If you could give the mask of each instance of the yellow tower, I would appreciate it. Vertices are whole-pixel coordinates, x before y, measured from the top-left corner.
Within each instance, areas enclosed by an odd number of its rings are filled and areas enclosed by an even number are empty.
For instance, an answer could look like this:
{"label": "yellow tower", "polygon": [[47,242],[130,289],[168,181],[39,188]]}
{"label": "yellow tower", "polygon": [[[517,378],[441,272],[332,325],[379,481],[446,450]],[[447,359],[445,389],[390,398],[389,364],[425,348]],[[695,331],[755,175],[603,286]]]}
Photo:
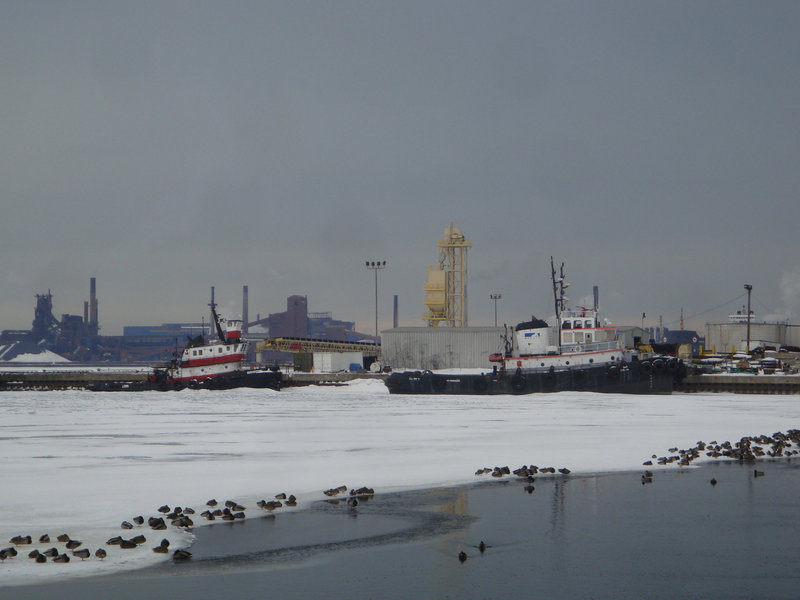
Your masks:
{"label": "yellow tower", "polygon": [[472,242],[464,237],[459,229],[452,222],[445,230],[444,238],[438,241],[439,253],[439,265],[428,267],[425,289],[426,297],[424,303],[428,312],[422,317],[432,328],[441,325],[456,327],[466,327],[468,323],[467,272],[467,250],[472,247]]}

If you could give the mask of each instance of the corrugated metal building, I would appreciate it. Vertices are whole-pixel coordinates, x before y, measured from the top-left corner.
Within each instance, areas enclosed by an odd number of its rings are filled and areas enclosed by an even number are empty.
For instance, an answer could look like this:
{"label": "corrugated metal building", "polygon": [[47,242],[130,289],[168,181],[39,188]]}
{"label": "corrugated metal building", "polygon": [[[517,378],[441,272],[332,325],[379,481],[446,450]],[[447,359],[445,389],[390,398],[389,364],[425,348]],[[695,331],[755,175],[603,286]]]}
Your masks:
{"label": "corrugated metal building", "polygon": [[381,341],[383,363],[395,369],[408,369],[431,370],[453,368],[484,368],[490,370],[489,354],[503,352],[503,327],[401,327],[381,331]]}

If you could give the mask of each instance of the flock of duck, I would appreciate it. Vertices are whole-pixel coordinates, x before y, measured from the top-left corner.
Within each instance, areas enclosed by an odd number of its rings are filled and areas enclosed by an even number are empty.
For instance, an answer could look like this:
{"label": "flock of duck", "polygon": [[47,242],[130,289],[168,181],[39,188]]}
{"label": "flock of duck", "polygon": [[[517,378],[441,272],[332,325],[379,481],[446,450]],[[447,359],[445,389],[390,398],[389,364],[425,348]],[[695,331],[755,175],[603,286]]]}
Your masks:
{"label": "flock of duck", "polygon": [[[146,524],[152,531],[163,531],[168,529],[170,525],[179,529],[186,529],[194,526],[193,516],[197,513],[193,508],[176,506],[163,505],[156,510],[161,516],[151,516],[146,521],[143,515],[134,516],[130,521],[124,520],[119,527],[126,531],[143,528]],[[55,546],[43,550],[35,548],[28,552],[28,558],[38,563],[69,563],[74,557],[83,561],[92,556],[91,550],[85,547],[82,541],[71,538],[68,534],[64,533],[56,537],[57,542],[64,544],[63,550]],[[199,515],[208,521],[220,520],[231,521],[245,518],[246,507],[234,500],[226,500],[222,505],[215,499],[211,499],[206,502],[206,509]],[[24,546],[34,545],[34,538],[29,535],[16,535],[9,540],[10,546],[0,550],[0,562],[17,557]],[[284,506],[293,507],[297,505],[297,498],[294,494],[279,493],[271,500],[260,499],[256,504],[259,508],[270,513]],[[106,546],[129,550],[139,548],[147,543],[146,535],[140,533],[131,537],[115,536],[106,541]],[[366,487],[351,488],[345,502],[352,507],[375,494],[374,489]],[[158,545],[151,548],[153,552],[159,554],[169,554],[170,539],[163,538]],[[175,549],[172,556],[174,561],[184,561],[192,558],[192,554],[184,548]],[[326,496],[333,497],[347,493],[348,488],[344,485],[323,492]],[[108,555],[108,549],[100,547],[93,553],[96,558],[103,561]],[[43,534],[38,539],[38,545],[48,545],[52,544],[49,534]]]}
{"label": "flock of duck", "polygon": [[[792,457],[800,453],[800,430],[792,429],[785,432],[777,432],[770,435],[744,436],[737,442],[699,441],[689,449],[669,448],[669,455],[661,456],[653,455],[643,462],[644,466],[676,464],[685,467],[704,455],[713,459],[723,458],[753,463],[760,458]],[[44,550],[35,548],[28,552],[28,558],[38,563],[69,563],[72,557],[85,560],[91,557],[92,552],[79,541],[64,533],[55,538],[64,545],[63,551],[54,546]],[[496,478],[513,475],[527,483],[523,490],[532,495],[536,475],[557,473],[567,477],[571,472],[569,468],[541,467],[532,464],[522,466],[512,471],[508,466],[482,467],[474,473],[478,476],[489,474]],[[189,507],[163,505],[156,510],[162,516],[152,516],[147,519],[147,526],[154,531],[168,530],[168,523],[176,528],[183,529],[193,527],[195,510]],[[221,507],[216,499],[210,499],[200,516],[209,521],[220,520],[231,521],[245,518],[246,507],[233,500],[226,500]],[[329,498],[328,502],[338,503],[340,494],[346,495],[345,501],[351,508],[374,495],[374,489],[368,487],[352,488],[347,496],[347,486],[326,489],[323,494]],[[293,494],[279,493],[271,500],[262,499],[256,503],[259,508],[270,513],[284,506],[295,507],[298,499]],[[9,540],[10,546],[0,550],[0,562],[17,557],[20,547],[34,545],[31,535],[16,535]],[[148,542],[144,534],[138,534],[128,538],[115,536],[106,541],[106,545],[118,547],[123,550],[139,548]],[[145,519],[141,514],[119,525],[126,531],[144,527]],[[173,561],[191,560],[192,555],[188,550],[181,548],[173,551]],[[170,541],[164,537],[160,543],[152,548],[153,553],[169,554]],[[641,476],[642,485],[653,483],[654,473],[648,469]],[[109,554],[105,548],[98,548],[93,555],[102,561]],[[43,534],[37,539],[40,545],[52,544],[49,534]],[[488,547],[482,540],[477,547],[482,554]],[[462,563],[467,559],[467,554],[461,550],[458,557]],[[764,472],[754,469],[754,477],[764,476]],[[711,478],[710,485],[716,485],[716,479]]]}
{"label": "flock of duck", "polygon": [[754,462],[760,458],[775,458],[784,457],[789,458],[800,454],[800,450],[794,448],[800,448],[800,430],[792,429],[785,432],[777,432],[770,435],[744,436],[736,443],[711,441],[707,443],[699,441],[692,447],[688,449],[680,449],[673,447],[668,449],[669,455],[659,457],[654,454],[647,460],[643,462],[643,466],[652,466],[654,459],[657,465],[665,465],[675,463],[679,466],[689,466],[691,462],[704,456],[715,459],[723,458],[737,460],[741,462]]}

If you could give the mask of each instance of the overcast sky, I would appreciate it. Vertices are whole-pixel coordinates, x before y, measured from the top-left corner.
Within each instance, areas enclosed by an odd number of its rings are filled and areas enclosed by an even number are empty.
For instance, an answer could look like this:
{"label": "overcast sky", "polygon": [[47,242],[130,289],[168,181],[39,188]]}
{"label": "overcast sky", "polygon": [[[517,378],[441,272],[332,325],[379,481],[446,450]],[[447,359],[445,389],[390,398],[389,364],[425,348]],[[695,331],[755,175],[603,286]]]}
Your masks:
{"label": "overcast sky", "polygon": [[677,329],[681,307],[693,326],[724,318],[744,302],[744,283],[752,284],[755,313],[800,317],[800,3],[743,1],[421,2],[212,2],[159,0],[155,2],[0,1],[0,257],[0,329],[30,328],[36,294],[52,290],[55,314],[82,314],[92,275],[97,278],[102,333],[120,334],[124,325],[198,320],[205,315],[211,285],[221,306],[240,311],[242,284],[250,285],[250,315],[283,311],[288,294],[307,294],[311,311],[330,311],[368,333],[374,329],[374,279],[364,260],[388,260],[379,277],[380,326],[391,326],[393,294],[399,295],[400,325],[422,325],[426,265],[437,261],[437,241],[452,220],[474,244],[469,254],[469,323],[488,326],[494,319],[489,293],[501,293],[499,320],[511,322],[552,314],[549,256],[565,262],[574,302],[599,285],[602,315],[618,323],[640,324],[642,312]]}

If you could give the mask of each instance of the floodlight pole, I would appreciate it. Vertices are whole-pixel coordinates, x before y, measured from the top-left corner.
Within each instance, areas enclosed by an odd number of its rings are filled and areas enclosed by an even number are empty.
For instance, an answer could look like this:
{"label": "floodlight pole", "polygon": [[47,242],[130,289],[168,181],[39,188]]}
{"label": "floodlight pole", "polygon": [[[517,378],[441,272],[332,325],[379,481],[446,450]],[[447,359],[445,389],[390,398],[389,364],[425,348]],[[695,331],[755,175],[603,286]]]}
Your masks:
{"label": "floodlight pole", "polygon": [[494,326],[497,327],[497,301],[502,298],[502,295],[498,293],[491,293],[490,296],[490,300],[494,300]]}
{"label": "floodlight pole", "polygon": [[369,269],[374,271],[375,275],[375,331],[376,345],[378,342],[378,280],[377,275],[379,270],[386,268],[386,260],[381,261],[366,261],[366,267]]}

